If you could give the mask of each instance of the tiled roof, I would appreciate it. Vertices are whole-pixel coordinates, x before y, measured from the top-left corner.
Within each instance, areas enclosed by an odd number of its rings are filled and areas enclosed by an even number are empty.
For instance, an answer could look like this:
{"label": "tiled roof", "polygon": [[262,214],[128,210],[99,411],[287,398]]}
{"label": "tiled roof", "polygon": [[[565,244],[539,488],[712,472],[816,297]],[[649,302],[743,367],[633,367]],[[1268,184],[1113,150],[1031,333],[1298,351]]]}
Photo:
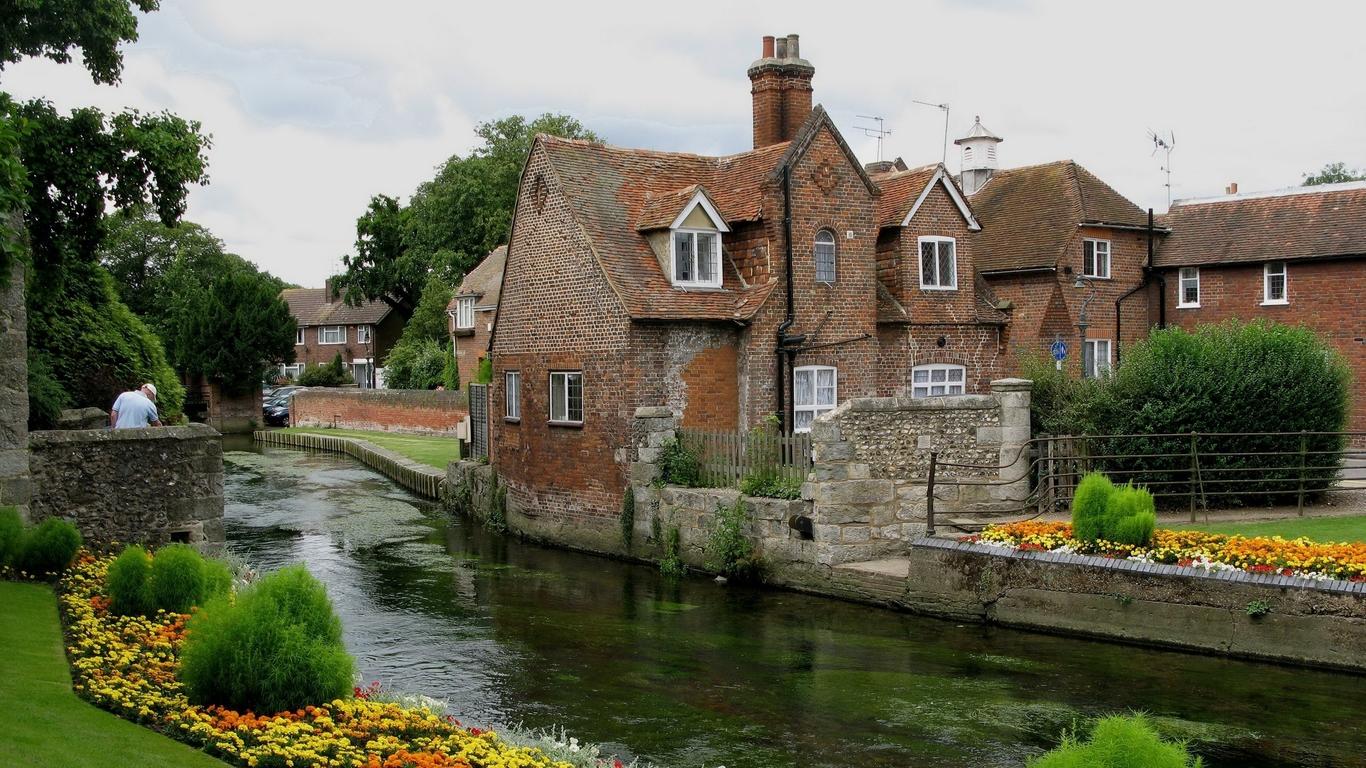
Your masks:
{"label": "tiled roof", "polygon": [[299,326],[378,324],[392,309],[383,301],[366,302],[358,307],[352,307],[339,300],[331,302],[327,288],[294,288],[282,290],[281,295],[289,307]]}
{"label": "tiled roof", "polygon": [[933,177],[940,165],[932,164],[920,168],[873,175],[873,179],[882,192],[877,201],[877,216],[879,228],[900,225],[911,207]]}
{"label": "tiled roof", "polygon": [[[492,251],[473,269],[463,279],[455,293],[456,296],[477,296],[476,306],[497,306],[506,261],[507,245],[500,245]],[[453,297],[448,305],[448,309],[455,310],[457,299]]]}
{"label": "tiled roof", "polygon": [[1171,230],[1155,256],[1156,266],[1173,266],[1289,260],[1350,255],[1366,255],[1366,181],[1265,193],[1237,195],[1203,200],[1176,201],[1163,221]]}
{"label": "tiled roof", "polygon": [[1070,160],[1000,171],[969,199],[983,230],[975,235],[974,249],[979,269],[985,272],[1055,267],[1081,224],[1105,224],[1127,226],[1146,226],[1146,213],[1084,168]]}
{"label": "tiled roof", "polygon": [[999,300],[979,272],[973,276],[976,302],[975,311],[978,323],[1004,325],[1009,322],[1010,316],[1005,312],[997,308]]}
{"label": "tiled roof", "polygon": [[641,215],[636,224],[637,230],[644,231],[669,227],[701,188],[696,184],[691,184],[679,190],[657,194],[647,192]]}
{"label": "tiled roof", "polygon": [[884,323],[904,323],[910,320],[909,315],[904,308],[881,281],[877,282],[877,322]]}

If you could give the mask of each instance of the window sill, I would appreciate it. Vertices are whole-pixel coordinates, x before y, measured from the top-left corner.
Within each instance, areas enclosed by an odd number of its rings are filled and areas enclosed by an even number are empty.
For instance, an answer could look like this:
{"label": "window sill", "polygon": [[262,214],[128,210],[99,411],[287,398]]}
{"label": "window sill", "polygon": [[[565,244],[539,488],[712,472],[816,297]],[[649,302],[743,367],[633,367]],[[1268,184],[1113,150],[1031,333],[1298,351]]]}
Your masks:
{"label": "window sill", "polygon": [[323,342],[321,341],[317,343],[320,346],[342,346],[348,343],[344,341],[338,342]]}
{"label": "window sill", "polygon": [[559,427],[581,429],[585,424],[581,421],[563,421],[551,420],[546,423],[553,427]]}
{"label": "window sill", "polygon": [[923,284],[919,287],[924,291],[928,291],[951,292],[959,290],[956,285],[950,286],[943,286],[923,285]]}
{"label": "window sill", "polygon": [[452,332],[452,336],[461,337],[473,336],[476,330],[472,327],[467,328],[457,328]]}
{"label": "window sill", "polygon": [[1197,309],[1201,307],[1201,304],[1197,303],[1192,304],[1178,304],[1177,307],[1179,309]]}
{"label": "window sill", "polygon": [[1260,306],[1288,306],[1289,304],[1288,300],[1267,300],[1260,303]]}
{"label": "window sill", "polygon": [[1104,280],[1108,281],[1114,279],[1108,275],[1103,276],[1099,275],[1085,274],[1084,272],[1081,276],[1086,279],[1093,280]]}
{"label": "window sill", "polygon": [[721,284],[693,283],[688,283],[672,282],[672,287],[680,290],[689,291],[701,291],[720,292],[725,290]]}
{"label": "window sill", "polygon": [[505,423],[512,424],[520,424],[521,420],[520,417],[507,417],[505,416],[503,420]]}

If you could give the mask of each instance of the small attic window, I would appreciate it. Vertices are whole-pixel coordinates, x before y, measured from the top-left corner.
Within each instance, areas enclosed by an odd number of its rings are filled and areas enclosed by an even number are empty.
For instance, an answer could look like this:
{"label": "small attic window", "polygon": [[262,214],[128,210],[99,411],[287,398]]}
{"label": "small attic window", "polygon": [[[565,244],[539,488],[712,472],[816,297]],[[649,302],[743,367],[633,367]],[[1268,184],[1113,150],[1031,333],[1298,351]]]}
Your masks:
{"label": "small attic window", "polygon": [[676,287],[695,288],[720,288],[722,283],[721,256],[721,234],[729,230],[720,214],[700,188],[679,213],[671,225],[670,246],[671,281]]}

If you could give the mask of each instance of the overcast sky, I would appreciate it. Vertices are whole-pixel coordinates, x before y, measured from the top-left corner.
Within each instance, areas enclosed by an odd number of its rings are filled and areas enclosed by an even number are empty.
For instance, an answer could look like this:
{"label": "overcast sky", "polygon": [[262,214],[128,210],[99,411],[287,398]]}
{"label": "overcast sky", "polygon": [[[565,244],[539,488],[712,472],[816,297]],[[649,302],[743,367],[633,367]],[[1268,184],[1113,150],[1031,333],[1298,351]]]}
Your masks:
{"label": "overcast sky", "polygon": [[[724,155],[751,148],[748,64],[759,56],[761,35],[799,33],[802,55],[815,65],[814,91],[864,161],[874,160],[877,147],[856,115],[882,115],[892,131],[883,150],[914,165],[937,161],[943,152],[944,114],[911,100],[950,104],[949,139],[965,132],[976,115],[1006,141],[999,150],[1003,168],[1073,158],[1140,205],[1166,210],[1167,191],[1148,131],[1174,132],[1173,198],[1219,194],[1231,180],[1247,191],[1297,185],[1303,174],[1335,160],[1366,167],[1366,2],[1040,2],[993,0],[859,4],[848,2],[693,3],[678,5],[397,0],[391,3],[162,0],[162,10],[140,18],[140,41],[125,47],[125,74],[119,87],[94,86],[82,68],[29,60],[4,71],[3,88],[21,98],[47,96],[63,109],[82,105],[174,111],[213,133],[209,186],[192,191],[187,217],[210,228],[234,251],[289,281],[318,286],[354,244],[354,221],[374,193],[408,196],[448,156],[471,149],[475,123],[516,113],[569,112],[613,144]],[[958,171],[957,148],[949,145],[948,166]]]}

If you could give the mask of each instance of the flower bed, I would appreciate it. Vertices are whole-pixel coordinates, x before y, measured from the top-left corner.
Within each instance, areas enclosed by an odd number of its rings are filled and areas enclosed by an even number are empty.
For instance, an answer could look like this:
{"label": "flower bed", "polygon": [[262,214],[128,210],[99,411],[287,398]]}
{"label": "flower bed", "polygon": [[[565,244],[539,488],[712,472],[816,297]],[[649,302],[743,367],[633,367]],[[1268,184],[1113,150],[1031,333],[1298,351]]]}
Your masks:
{"label": "flower bed", "polygon": [[1281,537],[1248,537],[1191,530],[1156,530],[1150,546],[1141,547],[1103,541],[1085,543],[1073,538],[1071,523],[1027,521],[989,527],[979,534],[963,537],[962,540],[1023,550],[1077,553],[1201,568],[1207,571],[1232,570],[1300,577],[1318,580],[1331,579],[1366,581],[1366,543],[1327,543],[1301,538],[1287,540]]}
{"label": "flower bed", "polygon": [[185,615],[160,612],[154,617],[112,615],[103,588],[110,559],[83,555],[61,580],[59,590],[75,691],[96,705],[202,749],[234,765],[264,768],[303,768],[307,766],[374,768],[571,768],[569,763],[552,760],[540,749],[511,745],[493,732],[464,727],[452,717],[423,706],[413,707],[375,700],[373,688],[359,689],[354,699],[332,701],[295,711],[264,715],[191,705],[176,678],[179,648],[184,637]]}

